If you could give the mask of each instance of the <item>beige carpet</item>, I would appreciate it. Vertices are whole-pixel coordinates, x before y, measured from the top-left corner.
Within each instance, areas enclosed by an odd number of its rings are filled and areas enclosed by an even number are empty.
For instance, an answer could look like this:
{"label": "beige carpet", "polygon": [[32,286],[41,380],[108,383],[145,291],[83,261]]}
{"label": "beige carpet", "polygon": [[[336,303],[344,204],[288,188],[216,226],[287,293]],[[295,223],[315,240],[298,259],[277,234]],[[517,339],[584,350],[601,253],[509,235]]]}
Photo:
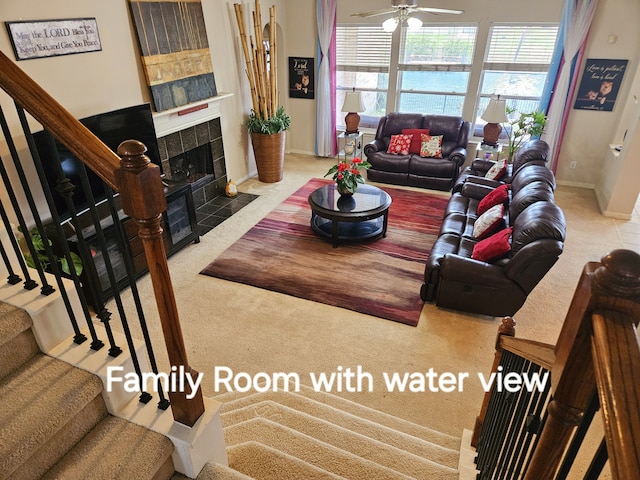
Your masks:
{"label": "beige carpet", "polygon": [[[296,372],[302,379],[309,378],[309,372],[333,372],[340,368],[360,366],[374,378],[374,392],[351,393],[343,391],[337,395],[401,418],[458,437],[464,428],[472,428],[484,394],[479,382],[469,381],[462,392],[392,393],[384,387],[382,372],[425,372],[432,368],[437,372],[469,372],[471,378],[490,370],[498,319],[439,309],[431,304],[425,305],[417,328],[244,285],[197,274],[206,264],[226,249],[269,212],[311,178],[323,175],[334,161],[305,156],[287,155],[284,180],[276,184],[264,184],[252,179],[240,185],[239,190],[261,195],[256,200],[202,238],[200,243],[186,248],[172,257],[169,262],[190,361],[193,367],[204,373],[203,389],[205,396],[217,395],[214,386],[214,366],[227,366],[235,372],[257,373]],[[593,190],[558,186],[555,201],[563,208],[568,224],[565,250],[558,262],[532,293],[516,317],[518,336],[554,344],[581,271],[586,262],[597,260],[608,251],[623,247],[615,225],[622,222],[600,215]],[[147,311],[155,345],[163,345],[159,324],[154,312]],[[154,299],[147,276],[140,283],[140,290],[146,302]],[[159,349],[160,367],[167,368],[165,354]]]}

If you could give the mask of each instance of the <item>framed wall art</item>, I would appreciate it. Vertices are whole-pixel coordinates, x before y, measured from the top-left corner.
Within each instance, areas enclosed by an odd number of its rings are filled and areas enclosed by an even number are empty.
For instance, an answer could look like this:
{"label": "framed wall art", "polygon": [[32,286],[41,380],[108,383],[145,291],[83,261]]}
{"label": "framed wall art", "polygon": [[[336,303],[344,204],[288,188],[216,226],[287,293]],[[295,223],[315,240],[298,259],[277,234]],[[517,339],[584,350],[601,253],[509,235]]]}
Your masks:
{"label": "framed wall art", "polygon": [[201,2],[197,0],[167,0],[163,1],[129,0],[130,7],[139,42],[146,79],[151,91],[155,110],[159,112],[209,98],[217,96],[217,91]]}
{"label": "framed wall art", "polygon": [[574,109],[601,111],[612,111],[614,107],[617,95],[629,60],[587,59],[586,62],[576,100],[574,104]]}
{"label": "framed wall art", "polygon": [[301,98],[314,99],[314,58],[302,57],[289,57],[289,94],[290,98]]}
{"label": "framed wall art", "polygon": [[79,18],[77,19],[43,20],[31,21],[13,21],[5,22],[17,61],[23,60],[73,54],[97,51],[102,50],[101,43],[95,18]]}

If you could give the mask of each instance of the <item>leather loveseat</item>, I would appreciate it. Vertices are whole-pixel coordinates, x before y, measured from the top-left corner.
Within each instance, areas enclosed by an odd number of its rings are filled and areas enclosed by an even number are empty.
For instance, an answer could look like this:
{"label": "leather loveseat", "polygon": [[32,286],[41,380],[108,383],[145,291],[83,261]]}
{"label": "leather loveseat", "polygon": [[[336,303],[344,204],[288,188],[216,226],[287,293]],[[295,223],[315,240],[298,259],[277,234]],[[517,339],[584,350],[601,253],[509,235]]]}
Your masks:
{"label": "leather loveseat", "polygon": [[[502,187],[507,193],[507,198],[504,202],[503,230],[498,230],[509,236],[508,250],[499,259],[483,260],[474,258],[474,248],[481,241],[474,236],[476,223],[479,217],[478,208],[484,197],[494,189],[481,182],[475,183],[469,179],[463,184],[459,192],[453,193],[447,206],[439,235],[432,248],[426,265],[421,295],[423,300],[435,303],[440,307],[493,316],[510,316],[515,314],[524,303],[528,295],[556,262],[563,249],[566,225],[562,211],[554,202],[555,178],[548,168],[535,163],[518,168],[509,182]],[[522,154],[533,155],[534,150],[546,151],[544,143],[526,146]]]}
{"label": "leather loveseat", "polygon": [[[367,178],[371,181],[441,190],[451,190],[454,182],[458,176],[467,156],[467,147],[470,124],[459,117],[439,115],[427,115],[408,113],[390,113],[380,119],[374,140],[364,146],[364,153],[371,166],[367,172]],[[399,155],[388,153],[392,135],[396,135],[407,129],[428,129],[431,136],[443,135],[441,148],[443,158],[423,157],[418,153],[411,153],[407,155]]]}

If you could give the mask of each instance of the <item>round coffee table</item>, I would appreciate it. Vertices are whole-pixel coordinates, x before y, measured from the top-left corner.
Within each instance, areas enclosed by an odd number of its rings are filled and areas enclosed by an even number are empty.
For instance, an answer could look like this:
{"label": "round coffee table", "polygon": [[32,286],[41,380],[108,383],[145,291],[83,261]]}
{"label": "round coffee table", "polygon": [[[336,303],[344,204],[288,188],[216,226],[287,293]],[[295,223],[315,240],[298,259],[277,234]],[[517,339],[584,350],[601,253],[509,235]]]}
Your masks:
{"label": "round coffee table", "polygon": [[391,197],[381,189],[371,185],[359,185],[355,193],[349,196],[341,196],[337,191],[337,186],[333,183],[318,188],[309,195],[308,199],[312,212],[311,227],[317,235],[331,240],[334,248],[341,242],[357,242],[386,236],[389,208],[392,202]]}

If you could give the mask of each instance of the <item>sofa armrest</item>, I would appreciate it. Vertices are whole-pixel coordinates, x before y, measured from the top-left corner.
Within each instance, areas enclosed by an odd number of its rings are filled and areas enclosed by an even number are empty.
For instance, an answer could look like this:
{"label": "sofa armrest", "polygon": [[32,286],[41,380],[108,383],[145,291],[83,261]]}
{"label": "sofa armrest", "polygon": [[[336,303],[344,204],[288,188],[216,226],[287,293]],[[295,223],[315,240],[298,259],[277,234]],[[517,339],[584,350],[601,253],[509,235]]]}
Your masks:
{"label": "sofa armrest", "polygon": [[441,281],[446,279],[446,281],[480,285],[490,285],[497,288],[502,286],[506,288],[513,285],[513,281],[505,276],[504,269],[501,265],[492,264],[454,254],[446,254],[441,261],[440,274]]}
{"label": "sofa armrest", "polygon": [[459,193],[465,197],[480,200],[483,198],[489,193],[496,188],[492,186],[467,180],[464,183]]}
{"label": "sofa armrest", "polygon": [[494,166],[496,162],[491,160],[477,158],[472,161],[471,165],[471,169],[479,175],[483,175],[487,173],[490,169],[490,168]]}
{"label": "sofa armrest", "polygon": [[450,153],[449,157],[448,157],[450,161],[457,162],[458,166],[462,166],[465,162],[466,161],[467,153],[466,148],[461,147],[457,147]]}
{"label": "sofa armrest", "polygon": [[374,140],[370,142],[364,146],[364,152],[366,156],[369,156],[370,154],[382,151],[385,151],[385,146],[384,142],[380,139],[374,139]]}
{"label": "sofa armrest", "polygon": [[496,188],[505,182],[489,179],[485,177],[473,175],[469,175],[465,181],[465,183],[469,182],[474,184],[481,185],[492,188]]}

